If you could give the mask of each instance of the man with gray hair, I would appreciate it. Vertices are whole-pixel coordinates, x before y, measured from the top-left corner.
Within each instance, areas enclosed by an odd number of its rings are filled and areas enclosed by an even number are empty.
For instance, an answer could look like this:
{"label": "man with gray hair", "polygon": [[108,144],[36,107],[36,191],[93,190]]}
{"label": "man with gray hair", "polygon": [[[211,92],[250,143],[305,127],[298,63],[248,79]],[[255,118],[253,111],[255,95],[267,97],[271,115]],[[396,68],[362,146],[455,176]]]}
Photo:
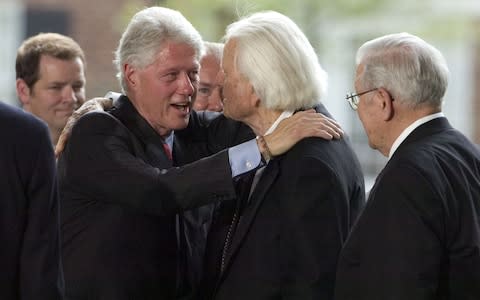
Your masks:
{"label": "man with gray hair", "polygon": [[377,178],[369,196],[366,207],[354,226],[340,255],[335,294],[337,300],[408,299],[450,299],[455,300],[480,299],[480,151],[464,135],[452,127],[442,112],[443,97],[447,88],[449,71],[445,60],[439,51],[418,37],[404,33],[383,36],[367,42],[358,49],[356,60],[355,93],[346,97],[351,106],[357,112],[367,134],[370,146],[390,159]]}
{"label": "man with gray hair", "polygon": [[[351,227],[364,202],[364,182],[359,163],[347,139],[328,141],[318,138],[309,138],[301,141],[285,154],[272,158],[251,177],[237,183],[237,200],[219,203],[213,219],[206,249],[205,276],[201,298],[210,299],[332,299],[334,286],[337,257]],[[292,118],[299,111],[313,107],[325,115],[330,115],[321,103],[327,87],[327,76],[318,61],[315,51],[306,37],[294,22],[282,14],[270,11],[253,14],[228,26],[222,64],[225,75],[224,88],[224,116],[246,123],[263,142],[262,137],[275,129],[281,120]]]}
{"label": "man with gray hair", "polygon": [[[188,295],[188,285],[186,279],[186,256],[187,247],[181,218],[177,218],[177,213],[209,203],[234,198],[235,192],[232,179],[261,165],[261,155],[280,154],[305,136],[320,136],[331,138],[337,135],[336,131],[326,130],[331,122],[313,112],[304,113],[289,122],[283,122],[276,132],[264,137],[268,144],[256,142],[250,130],[232,122],[223,122],[217,126],[209,126],[209,114],[197,115],[191,108],[191,98],[195,91],[198,78],[199,61],[203,51],[203,43],[199,34],[179,12],[162,7],[151,7],[138,12],[132,19],[122,36],[116,54],[116,61],[120,83],[124,92],[107,112],[99,111],[87,114],[77,121],[58,163],[61,200],[61,234],[67,299],[172,299]],[[197,159],[224,148],[207,147],[211,139],[226,145],[235,145],[240,142],[246,142],[204,159]]]}
{"label": "man with gray hair", "polygon": [[193,109],[198,111],[205,110],[221,112],[223,110],[222,93],[223,79],[221,65],[224,44],[204,41],[205,49],[205,54],[201,59],[200,63],[201,67],[200,69],[198,90],[193,101]]}

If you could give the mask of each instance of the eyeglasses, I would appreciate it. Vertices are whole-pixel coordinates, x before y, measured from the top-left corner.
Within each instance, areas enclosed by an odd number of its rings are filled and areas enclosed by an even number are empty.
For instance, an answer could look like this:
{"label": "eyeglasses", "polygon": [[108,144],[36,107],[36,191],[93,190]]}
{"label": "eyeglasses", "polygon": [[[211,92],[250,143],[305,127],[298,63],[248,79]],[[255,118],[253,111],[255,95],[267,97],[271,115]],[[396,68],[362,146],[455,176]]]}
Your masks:
{"label": "eyeglasses", "polygon": [[351,93],[346,95],[346,99],[350,105],[352,109],[356,111],[357,110],[360,99],[360,95],[361,96],[370,92],[378,90],[378,88],[373,88],[375,89],[368,90],[360,93],[354,94],[356,93]]}

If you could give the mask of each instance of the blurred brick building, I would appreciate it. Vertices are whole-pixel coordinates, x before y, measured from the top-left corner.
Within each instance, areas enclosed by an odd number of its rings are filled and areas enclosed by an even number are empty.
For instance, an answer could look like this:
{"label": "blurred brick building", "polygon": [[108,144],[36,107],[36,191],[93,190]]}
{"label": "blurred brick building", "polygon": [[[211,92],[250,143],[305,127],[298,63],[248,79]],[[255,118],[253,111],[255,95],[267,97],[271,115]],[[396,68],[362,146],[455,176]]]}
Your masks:
{"label": "blurred brick building", "polygon": [[119,90],[112,61],[114,57],[113,53],[123,30],[132,14],[143,7],[158,3],[158,1],[126,0],[23,0],[24,7],[23,11],[25,23],[24,30],[24,39],[39,32],[58,32],[69,36],[76,40],[85,51],[87,63],[87,98],[101,96],[110,90]]}

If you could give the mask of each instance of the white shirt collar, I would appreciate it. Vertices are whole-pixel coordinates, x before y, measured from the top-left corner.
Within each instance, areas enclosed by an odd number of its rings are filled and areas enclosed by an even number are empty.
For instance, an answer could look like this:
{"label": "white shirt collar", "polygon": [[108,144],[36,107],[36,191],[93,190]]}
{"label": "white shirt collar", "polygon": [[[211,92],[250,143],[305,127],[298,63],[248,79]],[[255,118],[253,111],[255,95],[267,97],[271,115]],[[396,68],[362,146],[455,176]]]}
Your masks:
{"label": "white shirt collar", "polygon": [[174,136],[174,131],[172,130],[170,134],[168,136],[164,138],[164,142],[167,143],[171,150],[172,148],[173,150]]}
{"label": "white shirt collar", "polygon": [[272,133],[276,128],[281,121],[287,118],[288,118],[293,115],[293,111],[283,111],[281,114],[271,126],[265,133],[264,135],[267,135]]}
{"label": "white shirt collar", "polygon": [[389,159],[391,158],[400,145],[410,134],[412,132],[418,127],[423,124],[427,122],[437,118],[444,117],[444,116],[443,112],[435,113],[435,114],[428,115],[417,120],[410,125],[401,132],[403,133],[400,134],[392,145],[388,158]]}

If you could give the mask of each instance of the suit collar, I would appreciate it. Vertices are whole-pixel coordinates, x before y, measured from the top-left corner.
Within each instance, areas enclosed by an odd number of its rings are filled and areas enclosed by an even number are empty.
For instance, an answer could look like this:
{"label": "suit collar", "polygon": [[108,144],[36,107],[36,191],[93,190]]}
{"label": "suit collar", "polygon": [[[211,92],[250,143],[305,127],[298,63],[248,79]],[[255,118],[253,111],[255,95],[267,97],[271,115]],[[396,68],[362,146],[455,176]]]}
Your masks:
{"label": "suit collar", "polygon": [[[122,95],[114,101],[113,108],[109,110],[111,114],[119,119],[133,134],[143,145],[151,164],[158,166],[162,166],[171,165],[171,161],[167,157],[163,149],[163,142],[162,138],[139,113],[133,105],[128,97],[124,95]],[[174,149],[172,149],[173,153]]]}
{"label": "suit collar", "polygon": [[404,129],[396,139],[392,145],[390,149],[389,155],[388,157],[390,158],[399,146],[415,129],[423,124],[428,122],[436,118],[443,117],[444,117],[444,115],[441,111],[437,113],[431,114],[418,119]]}
{"label": "suit collar", "polygon": [[[420,140],[439,133],[450,130],[454,130],[447,118],[443,117],[439,117],[429,121],[415,128],[399,146],[387,163],[377,176],[374,184],[369,193],[368,199],[372,199],[377,187],[377,182],[382,178],[384,173],[389,169],[389,165],[398,157],[402,155],[403,150],[413,144]],[[368,200],[367,203],[368,204],[370,200]]]}
{"label": "suit collar", "polygon": [[144,142],[157,142],[159,139],[161,142],[161,138],[158,134],[142,116],[140,115],[127,96],[123,95],[114,101],[114,110],[112,110],[112,114],[118,118]]}
{"label": "suit collar", "polygon": [[412,143],[429,136],[448,130],[452,130],[453,128],[449,122],[446,117],[439,117],[422,124],[413,130],[398,147],[392,156],[393,158],[396,153],[401,152],[401,149],[407,146]]}
{"label": "suit collar", "polygon": [[321,113],[326,116],[333,119],[332,115],[330,114],[326,108],[322,103],[319,103],[314,106],[310,108],[300,109],[295,111],[295,113],[297,112],[306,110],[311,109],[316,109],[314,110],[318,113]]}

